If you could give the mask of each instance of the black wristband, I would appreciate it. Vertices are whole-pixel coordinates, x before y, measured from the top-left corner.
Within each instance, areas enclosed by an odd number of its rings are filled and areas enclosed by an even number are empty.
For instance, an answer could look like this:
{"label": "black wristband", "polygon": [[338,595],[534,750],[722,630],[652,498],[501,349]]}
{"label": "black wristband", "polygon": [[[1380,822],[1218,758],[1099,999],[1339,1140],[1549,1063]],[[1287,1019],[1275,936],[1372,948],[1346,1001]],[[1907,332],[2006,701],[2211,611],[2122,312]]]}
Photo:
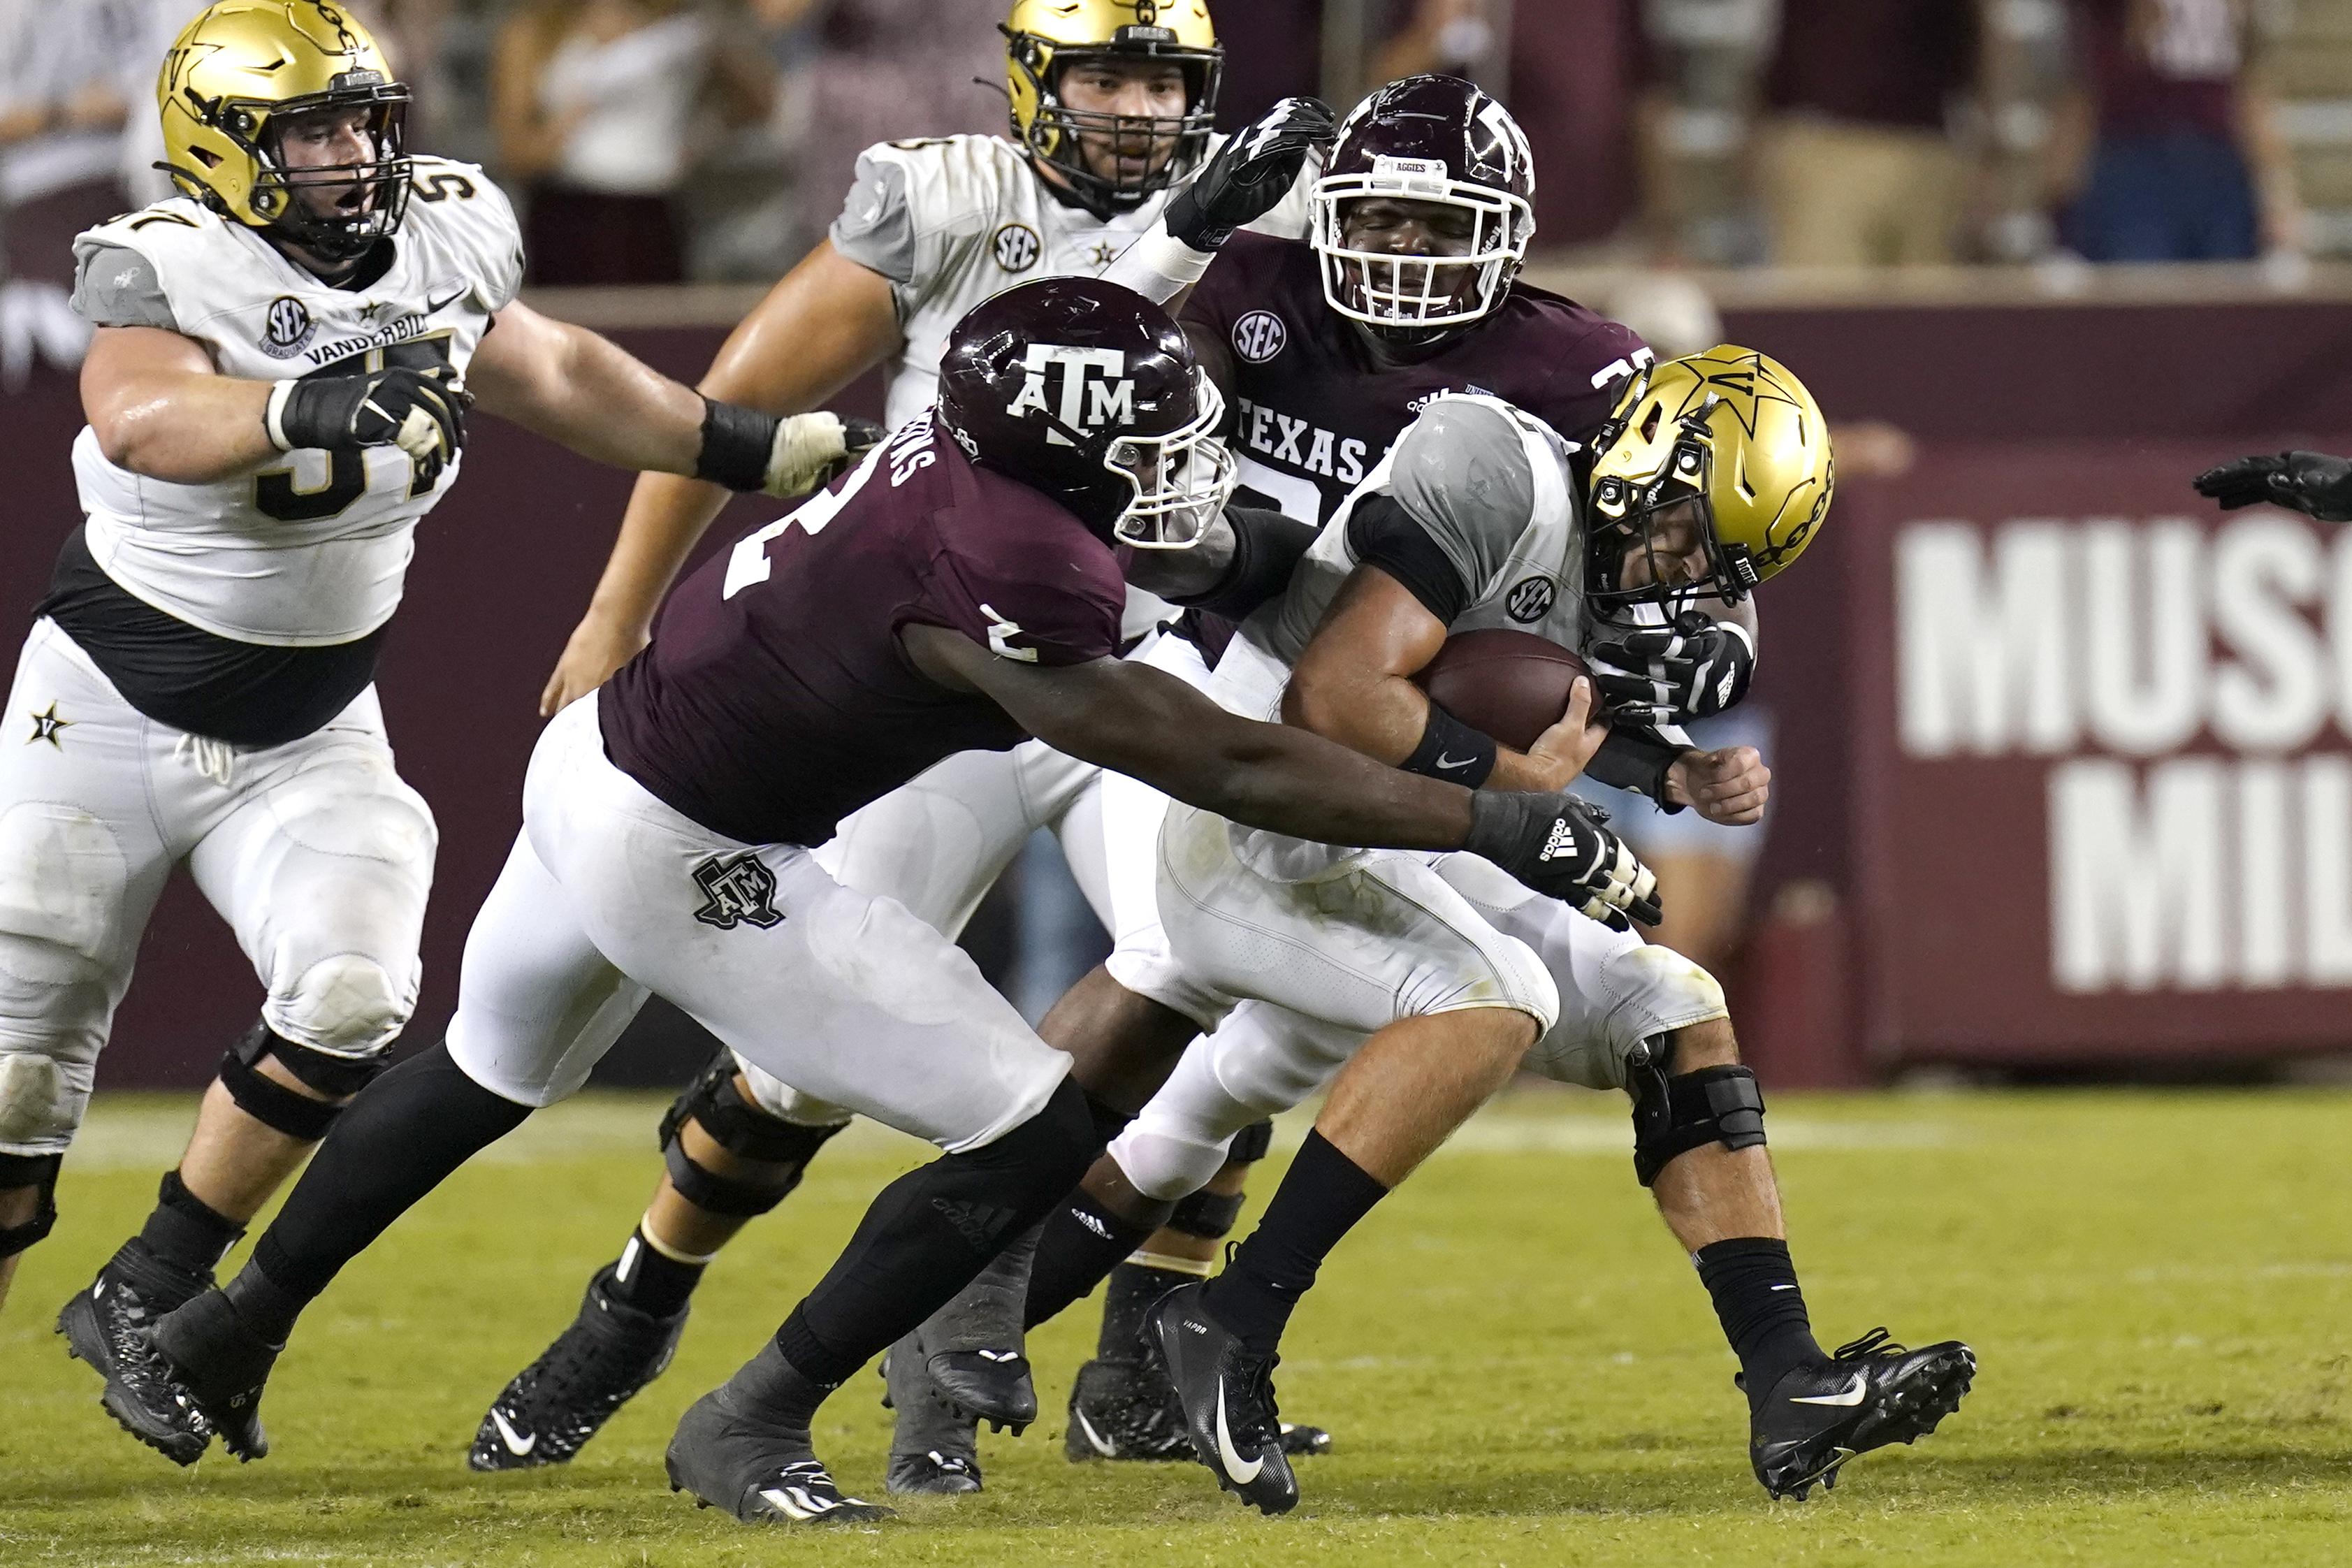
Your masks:
{"label": "black wristband", "polygon": [[1162,216],[1170,235],[1193,250],[1204,253],[1217,253],[1231,237],[1233,227],[1213,227],[1194,196],[1192,186],[1188,184],[1171,198]]}
{"label": "black wristband", "polygon": [[1497,757],[1497,744],[1492,738],[1466,725],[1433,702],[1428,706],[1428,720],[1417,748],[1399,766],[1406,771],[1477,789],[1491,773]]}
{"label": "black wristband", "polygon": [[1585,765],[1584,777],[1649,796],[1667,815],[1686,809],[1667,797],[1667,774],[1672,765],[1685,751],[1647,731],[1613,727],[1599,749]]}
{"label": "black wristband", "polygon": [[1223,515],[1234,533],[1235,553],[1215,584],[1199,593],[1171,598],[1171,603],[1238,621],[1286,590],[1297,563],[1320,534],[1317,526],[1263,509],[1227,506]]}
{"label": "black wristband", "polygon": [[780,421],[775,416],[705,397],[700,445],[694,477],[738,491],[757,491],[763,489]]}

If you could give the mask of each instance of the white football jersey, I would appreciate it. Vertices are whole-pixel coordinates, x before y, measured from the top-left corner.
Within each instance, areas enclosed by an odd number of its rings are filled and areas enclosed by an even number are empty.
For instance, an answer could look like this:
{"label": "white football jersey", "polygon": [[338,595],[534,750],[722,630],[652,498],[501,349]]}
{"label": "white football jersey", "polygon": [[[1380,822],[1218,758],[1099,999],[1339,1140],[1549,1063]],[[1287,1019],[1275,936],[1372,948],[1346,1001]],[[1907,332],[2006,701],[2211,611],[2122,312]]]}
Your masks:
{"label": "white football jersey", "polygon": [[[389,269],[362,288],[323,284],[249,229],[183,195],[107,222],[76,240],[83,265],[76,300],[100,325],[163,325],[203,344],[221,375],[265,382],[397,365],[466,369],[494,314],[515,298],[522,270],[520,235],[507,197],[476,166],[421,156]],[[355,453],[298,449],[247,476],[210,484],[179,485],[144,478],[109,462],[86,426],[73,450],[89,552],[112,579],[142,600],[205,631],[241,641],[289,647],[348,643],[382,626],[397,608],[416,522],[456,481],[460,463],[453,458],[431,488],[418,489],[409,457],[391,447]]]}
{"label": "white football jersey", "polygon": [[[1155,194],[1137,207],[1106,219],[1056,198],[1021,149],[1000,136],[968,135],[877,144],[860,154],[856,182],[833,235],[836,249],[891,279],[905,345],[887,363],[886,421],[894,429],[934,402],[939,364],[949,331],[972,307],[1013,284],[1049,276],[1100,276],[1159,219],[1177,185]],[[1249,228],[1286,237],[1304,237],[1307,228],[1307,194],[1319,169],[1312,159],[1282,203]],[[1202,165],[1224,140],[1213,137]]]}

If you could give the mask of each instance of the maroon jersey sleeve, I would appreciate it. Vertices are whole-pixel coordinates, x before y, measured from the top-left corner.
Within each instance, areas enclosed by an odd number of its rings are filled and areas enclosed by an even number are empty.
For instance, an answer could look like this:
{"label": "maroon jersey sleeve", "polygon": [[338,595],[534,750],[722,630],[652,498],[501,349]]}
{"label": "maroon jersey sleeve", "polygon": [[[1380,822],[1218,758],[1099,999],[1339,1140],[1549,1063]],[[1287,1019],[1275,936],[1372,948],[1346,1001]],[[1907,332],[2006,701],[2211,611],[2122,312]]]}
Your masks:
{"label": "maroon jersey sleeve", "polygon": [[1652,359],[1651,351],[1632,329],[1561,300],[1567,310],[1547,311],[1555,341],[1545,345],[1552,373],[1522,405],[1570,440],[1585,443],[1613,407],[1633,373]]}
{"label": "maroon jersey sleeve", "polygon": [[[984,551],[967,547],[953,517],[941,518],[941,549],[934,561],[929,591],[909,618],[931,621],[962,633],[1004,658],[1047,666],[1067,666],[1118,656],[1126,590],[1109,552],[1098,549],[1084,553],[1066,548],[1060,537],[1014,538],[1009,542],[992,527],[993,547]],[[1000,500],[995,509],[999,518],[1006,509]]]}

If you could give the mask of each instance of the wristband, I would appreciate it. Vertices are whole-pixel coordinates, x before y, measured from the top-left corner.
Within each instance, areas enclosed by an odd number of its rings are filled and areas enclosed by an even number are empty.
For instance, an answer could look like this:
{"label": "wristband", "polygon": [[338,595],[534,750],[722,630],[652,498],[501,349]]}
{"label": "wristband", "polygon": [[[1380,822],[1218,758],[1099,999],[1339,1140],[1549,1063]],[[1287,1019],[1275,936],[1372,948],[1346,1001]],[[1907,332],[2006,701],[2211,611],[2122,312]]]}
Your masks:
{"label": "wristband", "polygon": [[1197,249],[1170,233],[1163,218],[1133,244],[1103,274],[1104,280],[1129,289],[1162,306],[1184,288],[1200,281],[1217,253]]}
{"label": "wristband", "polygon": [[1608,736],[1587,763],[1583,776],[1650,797],[1665,814],[1678,813],[1686,807],[1668,798],[1667,776],[1673,763],[1689,749],[1670,743],[1650,730],[1632,730],[1612,726]]}
{"label": "wristband", "polygon": [[265,429],[268,438],[279,452],[292,451],[293,445],[284,432],[282,420],[286,405],[299,384],[295,379],[283,379],[273,384],[264,412]]}
{"label": "wristband", "polygon": [[1497,757],[1497,744],[1492,738],[1466,725],[1433,702],[1428,705],[1428,718],[1419,743],[1412,753],[1398,765],[1403,770],[1477,790],[1493,771]]}
{"label": "wristband", "polygon": [[779,420],[775,416],[705,397],[701,437],[694,477],[738,491],[759,491],[764,487]]}
{"label": "wristband", "polygon": [[1238,621],[1286,590],[1296,567],[1320,534],[1315,526],[1270,510],[1228,505],[1223,515],[1234,535],[1234,555],[1217,583],[1197,594],[1170,597],[1170,603]]}

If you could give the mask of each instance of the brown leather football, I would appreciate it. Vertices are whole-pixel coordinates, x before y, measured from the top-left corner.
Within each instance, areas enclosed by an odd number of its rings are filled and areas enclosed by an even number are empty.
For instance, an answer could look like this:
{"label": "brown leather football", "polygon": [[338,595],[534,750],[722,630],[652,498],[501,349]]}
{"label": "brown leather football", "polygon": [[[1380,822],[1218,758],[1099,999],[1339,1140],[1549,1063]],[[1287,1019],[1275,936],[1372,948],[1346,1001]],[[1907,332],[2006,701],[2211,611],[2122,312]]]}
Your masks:
{"label": "brown leather football", "polygon": [[1432,662],[1415,679],[1435,705],[1514,751],[1524,752],[1566,711],[1573,681],[1589,671],[1582,660],[1572,651],[1534,634],[1503,628],[1463,632],[1448,638]]}

